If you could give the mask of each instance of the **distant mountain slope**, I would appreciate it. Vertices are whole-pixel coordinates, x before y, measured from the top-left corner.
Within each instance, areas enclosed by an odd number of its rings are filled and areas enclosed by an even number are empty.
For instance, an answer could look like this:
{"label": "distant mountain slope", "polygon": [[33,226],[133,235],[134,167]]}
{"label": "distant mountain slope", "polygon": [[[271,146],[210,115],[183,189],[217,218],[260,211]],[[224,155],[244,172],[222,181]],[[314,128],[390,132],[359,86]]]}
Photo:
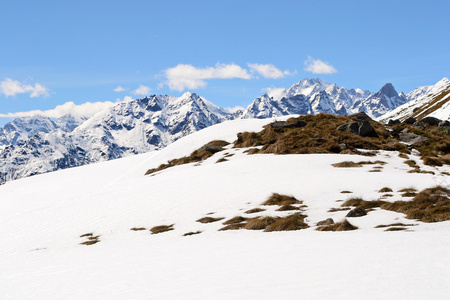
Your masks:
{"label": "distant mountain slope", "polygon": [[430,116],[436,117],[443,120],[448,120],[450,115],[450,81],[448,78],[444,78],[433,86],[424,88],[424,91],[417,93],[419,96],[403,105],[398,107],[390,112],[387,113],[379,118],[379,121],[383,122],[387,122],[391,119],[398,119],[402,121],[409,117],[413,117],[419,120],[425,117]]}
{"label": "distant mountain slope", "polygon": [[30,130],[26,126],[16,127],[19,137],[29,134],[29,138],[15,139],[0,154],[0,182],[11,180],[56,170],[112,159],[163,148],[179,138],[233,117],[230,113],[208,102],[196,94],[186,93],[180,97],[157,95],[120,103],[97,114],[70,132],[64,132],[61,128],[71,128],[75,126],[74,119],[67,117],[65,123],[61,120],[56,122],[44,117],[33,117],[37,125]]}

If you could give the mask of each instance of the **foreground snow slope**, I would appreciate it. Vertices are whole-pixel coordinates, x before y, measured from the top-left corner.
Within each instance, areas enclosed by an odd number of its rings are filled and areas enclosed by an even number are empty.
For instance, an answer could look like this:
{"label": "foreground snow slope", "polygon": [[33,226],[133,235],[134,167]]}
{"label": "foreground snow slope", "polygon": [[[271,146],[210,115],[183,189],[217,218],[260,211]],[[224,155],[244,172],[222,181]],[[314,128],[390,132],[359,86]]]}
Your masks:
{"label": "foreground snow slope", "polygon": [[[0,187],[0,293],[3,299],[173,299],[296,299],[303,298],[326,299],[383,299],[447,299],[450,295],[449,222],[427,224],[405,219],[402,214],[376,210],[361,218],[351,218],[351,222],[361,228],[352,232],[318,232],[314,230],[318,221],[331,217],[338,221],[344,218],[346,211],[327,212],[349,196],[340,192],[346,189],[367,200],[380,198],[379,189],[387,186],[395,190],[389,201],[402,199],[397,190],[413,186],[419,190],[438,184],[449,185],[441,173],[450,171],[448,167],[434,168],[421,165],[422,170],[433,170],[437,175],[407,173],[409,167],[393,152],[379,152],[375,158],[349,155],[245,155],[242,149],[227,149],[228,162],[214,163],[226,153],[220,152],[199,164],[177,166],[149,176],[143,175],[147,169],[188,154],[211,140],[222,139],[232,142],[239,131],[257,131],[272,120],[236,120],[207,128],[177,141],[161,151],[40,175],[6,183]],[[292,195],[304,201],[309,229],[291,232],[217,231],[225,220],[259,206],[273,192]],[[351,169],[333,168],[330,164],[347,160],[370,160],[385,160],[382,172],[371,172],[372,165]],[[416,224],[407,232],[386,232],[374,226],[397,222]],[[150,227],[174,224],[174,230],[152,236],[148,231],[130,231],[134,227]],[[100,242],[92,246],[79,245],[87,239],[79,237],[87,232],[99,235]],[[223,221],[206,224],[195,222],[204,216],[225,217]],[[285,216],[287,212],[276,212],[274,207],[264,207],[268,210],[255,215]],[[203,233],[184,237],[184,233],[197,231]]]}

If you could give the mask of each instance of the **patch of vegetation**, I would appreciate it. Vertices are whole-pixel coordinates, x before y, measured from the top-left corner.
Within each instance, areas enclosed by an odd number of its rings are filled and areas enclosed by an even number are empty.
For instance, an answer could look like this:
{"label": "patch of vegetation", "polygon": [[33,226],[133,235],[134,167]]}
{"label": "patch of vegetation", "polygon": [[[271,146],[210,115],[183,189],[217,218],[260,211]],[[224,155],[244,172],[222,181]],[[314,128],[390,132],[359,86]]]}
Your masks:
{"label": "patch of vegetation", "polygon": [[249,219],[247,223],[245,224],[243,228],[250,230],[262,230],[266,228],[270,225],[274,223],[275,223],[276,219],[274,217],[266,216],[264,217],[260,217]]}
{"label": "patch of vegetation", "polygon": [[203,231],[197,231],[195,232],[189,232],[182,235],[184,236],[189,236],[199,234]]}
{"label": "patch of vegetation", "polygon": [[248,210],[243,213],[250,214],[261,212],[266,210],[265,209],[259,208],[255,208]]}
{"label": "patch of vegetation", "polygon": [[388,228],[384,231],[403,231],[407,229],[408,228],[402,227],[391,227],[389,228]]}
{"label": "patch of vegetation", "polygon": [[306,217],[306,216],[300,213],[296,213],[294,214],[286,217],[282,217],[276,218],[274,222],[266,227],[264,231],[266,232],[279,231],[290,231],[304,229],[309,227],[310,226],[303,221]]}
{"label": "patch of vegetation", "polygon": [[412,224],[396,223],[392,223],[394,224],[382,225],[378,225],[374,228],[382,228],[391,227],[408,226],[416,226],[416,224]]}
{"label": "patch of vegetation", "polygon": [[408,155],[404,153],[401,153],[397,156],[404,159],[409,159],[409,156]]}
{"label": "patch of vegetation", "polygon": [[229,160],[225,158],[221,158],[217,160],[216,163],[219,163],[228,161]]}
{"label": "patch of vegetation", "polygon": [[296,204],[302,204],[303,202],[299,200],[292,196],[282,195],[277,193],[273,193],[266,201],[261,204],[264,205],[277,205],[282,206]]}
{"label": "patch of vegetation", "polygon": [[88,233],[80,235],[80,237],[88,237],[93,236],[93,233]]}
{"label": "patch of vegetation", "polygon": [[297,210],[301,210],[301,208],[296,206],[290,205],[284,205],[280,207],[275,211],[288,211]]}
{"label": "patch of vegetation", "polygon": [[398,190],[398,192],[403,193],[412,193],[418,191],[413,187],[407,187],[409,188],[405,188]]}
{"label": "patch of vegetation", "polygon": [[162,225],[156,226],[150,229],[150,232],[153,234],[157,234],[169,231],[174,230],[173,226],[175,225],[173,224],[169,225]]}
{"label": "patch of vegetation", "polygon": [[202,218],[197,220],[196,222],[205,223],[210,223],[219,221],[225,219],[222,217],[215,218],[211,217],[204,217]]}
{"label": "patch of vegetation", "polygon": [[358,229],[358,227],[353,225],[346,219],[343,220],[343,221],[333,224],[328,225],[320,226],[315,229],[318,231],[349,231]]}
{"label": "patch of vegetation", "polygon": [[342,208],[332,208],[327,211],[330,212],[334,212],[343,211],[347,211],[351,209],[350,207],[344,207]]}
{"label": "patch of vegetation", "polygon": [[99,238],[101,237],[99,236],[93,236],[93,233],[87,233],[82,235],[79,237],[83,237],[87,238],[87,241],[82,242],[79,244],[86,245],[92,245],[97,243],[100,242]]}
{"label": "patch of vegetation", "polygon": [[129,230],[135,231],[139,231],[148,230],[146,228],[142,227],[134,227]]}
{"label": "patch of vegetation", "polygon": [[387,193],[392,192],[394,191],[390,188],[388,187],[384,187],[382,188],[377,192],[380,193]]}
{"label": "patch of vegetation", "polygon": [[170,160],[167,164],[161,164],[158,168],[149,169],[144,175],[148,175],[168,168],[179,165],[202,161],[210,157],[216,153],[224,150],[223,146],[224,147],[228,145],[229,143],[225,141],[219,140],[215,140],[194,151],[188,156],[177,159]]}
{"label": "patch of vegetation", "polygon": [[348,161],[342,161],[344,162],[336,163],[332,164],[333,167],[338,168],[349,168],[358,167],[362,167],[362,164],[356,163],[358,162]]}
{"label": "patch of vegetation", "polygon": [[[262,146],[258,153],[293,154],[320,153],[347,153],[364,154],[356,149],[378,150],[384,149],[383,144],[393,143],[397,141],[389,137],[389,132],[385,129],[383,125],[376,122],[370,121],[370,123],[377,133],[378,137],[363,137],[356,134],[344,131],[339,131],[335,128],[350,122],[361,121],[348,116],[325,114],[319,114],[314,116],[310,115],[301,116],[297,118],[291,118],[285,121],[293,126],[279,127],[270,125],[265,126],[263,130],[259,132],[247,132],[239,133],[237,139],[234,143],[234,147],[239,148],[244,148]],[[404,144],[400,144],[396,147],[399,149],[407,148]]]}
{"label": "patch of vegetation", "polygon": [[[405,214],[407,219],[416,219],[423,222],[438,222],[450,220],[450,190],[441,186],[438,186],[426,189],[416,194],[413,199],[408,201],[402,201],[388,202],[380,200],[372,201],[366,201],[360,198],[348,199],[342,206],[350,206],[366,208],[373,208],[378,207],[382,209],[393,211]],[[399,190],[407,193],[412,193],[413,188]]]}
{"label": "patch of vegetation", "polygon": [[249,218],[246,218],[241,216],[237,216],[235,217],[234,217],[224,222],[223,221],[223,225],[228,225],[241,223],[247,220]]}
{"label": "patch of vegetation", "polygon": [[340,192],[344,194],[349,193],[353,193],[353,192],[346,190]]}
{"label": "patch of vegetation", "polygon": [[238,223],[234,224],[231,224],[224,227],[218,230],[220,231],[235,230],[242,229],[244,228],[246,224],[244,223]]}

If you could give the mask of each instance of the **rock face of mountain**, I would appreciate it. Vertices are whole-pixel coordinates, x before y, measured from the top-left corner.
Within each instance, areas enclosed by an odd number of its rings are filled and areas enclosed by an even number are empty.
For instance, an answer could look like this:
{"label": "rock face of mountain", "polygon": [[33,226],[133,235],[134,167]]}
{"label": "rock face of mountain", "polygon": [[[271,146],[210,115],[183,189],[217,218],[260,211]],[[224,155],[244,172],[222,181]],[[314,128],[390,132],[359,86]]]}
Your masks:
{"label": "rock face of mountain", "polygon": [[410,117],[416,118],[418,120],[430,116],[438,118],[442,120],[449,120],[450,112],[450,81],[448,78],[444,78],[433,86],[425,87],[421,87],[416,89],[407,95],[412,99],[410,101],[383,115],[377,119],[381,122],[387,122],[391,119],[397,119],[402,121]]}
{"label": "rock face of mountain", "polygon": [[265,94],[257,99],[251,104],[247,108],[243,113],[242,118],[265,118],[293,114],[316,114],[320,113],[341,114],[346,115],[362,111],[366,112],[370,116],[374,118],[379,116],[407,102],[407,97],[403,94],[399,95],[390,83],[386,84],[379,92],[374,94],[368,91],[363,91],[359,89],[348,89],[340,87],[335,84],[325,82],[320,79],[303,79],[295,84],[285,92],[285,95],[280,99],[275,99]]}
{"label": "rock face of mountain", "polygon": [[186,93],[179,98],[165,95],[156,95],[131,101],[119,103],[107,110],[101,112],[78,126],[75,118],[67,116],[54,122],[44,117],[34,117],[36,125],[30,131],[28,126],[15,126],[17,133],[21,127],[20,136],[25,136],[25,132],[30,135],[26,138],[9,138],[9,142],[0,154],[0,182],[16,179],[33,175],[95,162],[108,160],[162,148],[174,141],[189,134],[233,117],[230,113],[208,102],[196,94]]}

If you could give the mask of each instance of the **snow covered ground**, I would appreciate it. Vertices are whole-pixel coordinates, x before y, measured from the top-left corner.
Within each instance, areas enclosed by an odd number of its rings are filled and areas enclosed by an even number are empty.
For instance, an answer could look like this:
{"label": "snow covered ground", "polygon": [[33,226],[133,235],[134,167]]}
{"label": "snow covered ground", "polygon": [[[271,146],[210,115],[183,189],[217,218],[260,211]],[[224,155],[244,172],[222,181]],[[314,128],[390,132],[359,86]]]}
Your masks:
{"label": "snow covered ground", "polygon": [[[213,126],[179,140],[161,151],[40,175],[6,183],[0,187],[0,298],[7,299],[327,299],[449,299],[450,295],[450,234],[450,222],[423,223],[407,219],[402,214],[381,210],[371,211],[367,216],[348,219],[360,229],[347,232],[315,232],[317,222],[330,217],[337,221],[342,220],[348,211],[327,212],[332,208],[339,208],[343,200],[357,195],[369,201],[380,198],[379,188],[389,187],[395,190],[387,201],[402,200],[398,189],[412,187],[421,190],[438,184],[450,186],[450,177],[440,173],[450,171],[449,166],[436,168],[422,165],[419,157],[415,159],[423,170],[434,171],[436,175],[407,173],[410,169],[396,152],[379,152],[376,157],[349,155],[246,155],[243,149],[227,149],[198,164],[181,165],[144,177],[145,170],[190,153],[211,140],[220,139],[232,142],[240,131],[258,131],[271,120],[238,120]],[[245,230],[219,231],[223,221],[236,216],[245,216],[244,211],[258,207],[274,192],[291,195],[304,201],[308,229],[286,232],[265,232]],[[333,168],[331,164],[347,160],[357,161],[380,160],[386,162],[380,172],[372,172],[375,165],[365,165],[360,168]],[[413,224],[407,231],[387,232],[374,226],[399,222]],[[173,224],[174,230],[153,235],[147,230],[155,226]],[[275,207],[263,206],[267,210],[253,215],[285,216],[288,212],[275,212]],[[88,238],[79,236],[88,233],[99,237],[100,242],[90,246],[80,245]],[[226,218],[218,222],[203,224],[195,221],[206,216]],[[234,154],[225,162],[215,163],[226,154]],[[202,233],[190,236],[182,234],[198,231]],[[141,231],[131,231],[135,227],[146,227]],[[352,194],[342,194],[345,189]]]}

